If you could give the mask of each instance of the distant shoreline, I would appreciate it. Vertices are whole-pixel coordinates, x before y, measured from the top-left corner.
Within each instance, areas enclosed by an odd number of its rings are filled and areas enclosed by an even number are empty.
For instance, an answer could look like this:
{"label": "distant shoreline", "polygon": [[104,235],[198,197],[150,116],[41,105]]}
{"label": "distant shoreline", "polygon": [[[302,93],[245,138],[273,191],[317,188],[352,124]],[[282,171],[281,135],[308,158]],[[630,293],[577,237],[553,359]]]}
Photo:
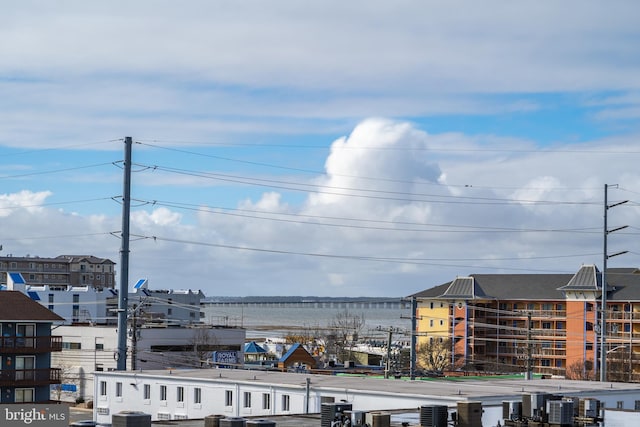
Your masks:
{"label": "distant shoreline", "polygon": [[328,297],[306,296],[247,296],[243,297],[235,296],[218,296],[214,297],[206,297],[202,299],[201,304],[214,303],[288,303],[336,303],[343,302],[347,303],[360,302],[401,302],[406,299],[403,297]]}

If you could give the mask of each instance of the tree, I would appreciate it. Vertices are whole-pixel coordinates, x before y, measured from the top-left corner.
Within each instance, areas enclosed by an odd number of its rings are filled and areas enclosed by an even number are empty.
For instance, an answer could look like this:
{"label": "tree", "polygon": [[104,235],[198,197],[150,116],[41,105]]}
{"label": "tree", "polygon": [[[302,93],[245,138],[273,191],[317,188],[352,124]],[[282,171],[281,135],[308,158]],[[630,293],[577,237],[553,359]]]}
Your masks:
{"label": "tree", "polygon": [[193,352],[195,360],[195,364],[202,368],[208,364],[212,357],[212,352],[215,351],[218,343],[217,339],[213,333],[212,335],[211,329],[206,327],[194,328],[194,333],[190,341],[190,346]]}
{"label": "tree", "polygon": [[352,314],[347,309],[338,313],[329,321],[326,342],[326,349],[332,348],[336,357],[339,362],[343,362],[351,359],[352,352],[352,348],[358,340],[360,334],[365,324],[364,314]]}
{"label": "tree", "polygon": [[448,338],[439,338],[430,337],[427,341],[419,345],[416,352],[416,356],[420,363],[420,364],[424,369],[436,371],[443,371],[449,369],[450,365],[450,358],[452,341]]}
{"label": "tree", "polygon": [[60,370],[60,374],[61,384],[57,384],[53,387],[53,391],[55,395],[54,400],[60,401],[62,396],[62,385],[67,384],[78,385],[78,367],[74,367],[64,362],[57,365]]}
{"label": "tree", "polygon": [[593,362],[589,360],[580,359],[572,363],[566,368],[565,375],[567,379],[578,380],[595,380],[595,373],[593,367]]}

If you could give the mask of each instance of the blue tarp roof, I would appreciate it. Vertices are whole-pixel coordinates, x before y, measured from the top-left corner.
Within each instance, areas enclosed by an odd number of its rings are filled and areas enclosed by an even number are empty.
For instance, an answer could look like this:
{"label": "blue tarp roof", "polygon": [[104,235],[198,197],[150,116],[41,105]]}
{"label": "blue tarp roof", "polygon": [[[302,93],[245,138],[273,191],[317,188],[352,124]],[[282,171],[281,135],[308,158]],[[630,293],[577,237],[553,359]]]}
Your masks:
{"label": "blue tarp roof", "polygon": [[267,351],[256,343],[255,341],[251,341],[251,342],[245,344],[244,352],[245,354],[250,353],[267,353]]}

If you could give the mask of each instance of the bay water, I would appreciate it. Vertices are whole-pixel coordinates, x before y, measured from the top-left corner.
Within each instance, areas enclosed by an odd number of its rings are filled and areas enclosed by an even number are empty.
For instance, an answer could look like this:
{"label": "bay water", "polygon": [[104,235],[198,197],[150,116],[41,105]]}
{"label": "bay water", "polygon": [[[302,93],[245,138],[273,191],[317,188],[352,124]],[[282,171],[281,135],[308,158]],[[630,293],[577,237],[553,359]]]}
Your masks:
{"label": "bay water", "polygon": [[281,338],[288,334],[301,334],[319,329],[327,328],[335,317],[346,312],[351,316],[361,316],[364,320],[364,325],[359,334],[361,338],[377,339],[381,337],[386,337],[391,327],[393,332],[395,341],[408,341],[411,328],[411,312],[409,307],[405,305],[391,304],[389,306],[348,304],[339,306],[319,306],[315,304],[232,304],[228,305],[216,304],[205,304],[202,308],[205,322],[216,325],[243,327],[247,330],[247,340],[269,338]]}

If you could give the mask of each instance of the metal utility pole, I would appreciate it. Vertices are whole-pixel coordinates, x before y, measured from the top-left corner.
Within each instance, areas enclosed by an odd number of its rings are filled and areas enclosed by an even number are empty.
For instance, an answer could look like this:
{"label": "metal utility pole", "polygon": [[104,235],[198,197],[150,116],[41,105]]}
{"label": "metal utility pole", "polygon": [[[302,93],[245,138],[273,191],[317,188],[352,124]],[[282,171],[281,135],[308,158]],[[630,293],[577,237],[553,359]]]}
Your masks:
{"label": "metal utility pole", "polygon": [[629,252],[624,251],[608,255],[607,243],[608,234],[627,228],[627,225],[608,230],[608,210],[613,207],[621,205],[628,202],[627,200],[608,205],[608,192],[609,184],[604,184],[604,218],[603,241],[603,269],[601,273],[601,309],[600,342],[600,381],[605,382],[607,378],[607,354],[606,345],[607,323],[607,286],[606,281],[607,259]]}
{"label": "metal utility pole", "polygon": [[129,254],[130,224],[130,205],[132,141],[132,137],[125,137],[124,180],[122,206],[122,228],[120,258],[120,284],[118,294],[118,346],[116,355],[117,365],[117,370],[122,371],[126,370],[127,348],[127,343],[128,291]]}
{"label": "metal utility pole", "polygon": [[532,367],[532,361],[533,363],[532,356],[532,316],[531,312],[528,312],[527,317],[527,352],[526,369],[526,373],[525,380],[533,380]]}
{"label": "metal utility pole", "polygon": [[387,356],[385,368],[385,371],[384,378],[387,379],[389,378],[389,375],[391,363],[391,348],[392,338],[393,328],[389,327],[388,333],[387,352],[386,356]]}
{"label": "metal utility pole", "polygon": [[417,298],[412,296],[411,301],[411,311],[412,315],[411,320],[410,352],[410,379],[415,381],[416,367],[416,361],[417,357],[416,353],[417,339]]}

